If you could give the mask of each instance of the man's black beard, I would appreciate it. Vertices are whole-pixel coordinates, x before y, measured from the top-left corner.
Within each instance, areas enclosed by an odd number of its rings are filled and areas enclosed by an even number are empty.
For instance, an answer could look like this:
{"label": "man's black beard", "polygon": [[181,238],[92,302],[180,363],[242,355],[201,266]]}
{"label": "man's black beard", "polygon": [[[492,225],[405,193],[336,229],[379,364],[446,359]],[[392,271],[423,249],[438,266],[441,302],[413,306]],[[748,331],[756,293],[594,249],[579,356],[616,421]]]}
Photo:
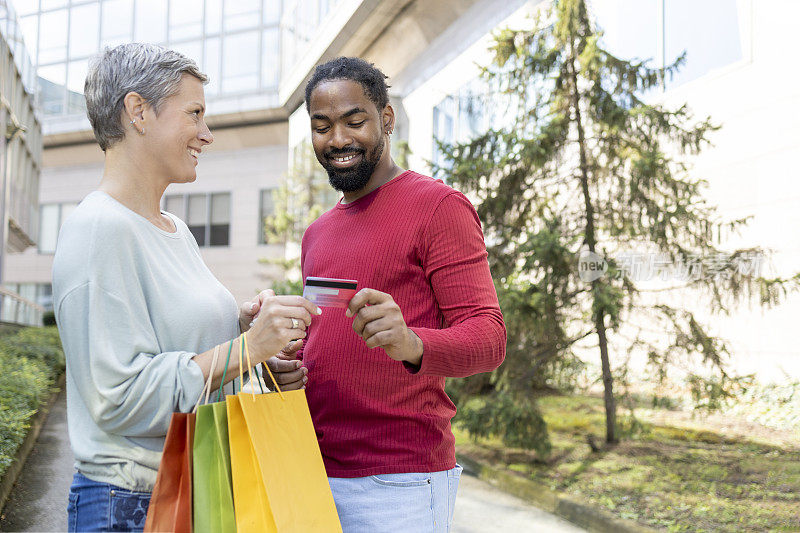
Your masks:
{"label": "man's black beard", "polygon": [[343,170],[330,167],[326,168],[331,186],[336,190],[343,192],[352,192],[357,191],[365,187],[369,181],[376,166],[365,158],[362,158],[361,162],[351,169]]}
{"label": "man's black beard", "polygon": [[[328,174],[330,183],[333,188],[341,192],[354,192],[363,189],[369,181],[383,153],[383,143],[380,142],[371,153],[361,152],[362,158],[360,162],[354,167],[350,169],[338,169],[329,164],[323,165]],[[352,151],[346,149],[341,151],[352,153]],[[335,155],[334,152],[329,155]]]}

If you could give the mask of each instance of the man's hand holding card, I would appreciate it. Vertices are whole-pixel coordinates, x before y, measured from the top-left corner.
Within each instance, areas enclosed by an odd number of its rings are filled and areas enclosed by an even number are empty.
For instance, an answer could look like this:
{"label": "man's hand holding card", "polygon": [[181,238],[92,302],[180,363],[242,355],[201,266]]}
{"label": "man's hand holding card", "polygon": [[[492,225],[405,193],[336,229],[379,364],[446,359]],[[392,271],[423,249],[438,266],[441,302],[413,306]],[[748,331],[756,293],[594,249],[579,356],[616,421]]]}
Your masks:
{"label": "man's hand holding card", "polygon": [[347,317],[354,317],[353,328],[356,333],[363,338],[369,348],[381,347],[394,360],[407,362],[415,366],[420,366],[423,353],[423,344],[420,338],[411,330],[407,326],[401,310],[391,295],[372,289],[366,288],[361,290],[350,300],[346,313]]}
{"label": "man's hand holding card", "polygon": [[407,327],[401,310],[391,295],[367,287],[356,292],[358,282],[354,280],[314,277],[308,276],[305,282],[303,297],[320,306],[346,308],[346,317],[354,317],[353,330],[364,339],[369,348],[381,347],[394,360],[407,362],[416,366],[420,364],[423,351],[423,345],[421,339]]}

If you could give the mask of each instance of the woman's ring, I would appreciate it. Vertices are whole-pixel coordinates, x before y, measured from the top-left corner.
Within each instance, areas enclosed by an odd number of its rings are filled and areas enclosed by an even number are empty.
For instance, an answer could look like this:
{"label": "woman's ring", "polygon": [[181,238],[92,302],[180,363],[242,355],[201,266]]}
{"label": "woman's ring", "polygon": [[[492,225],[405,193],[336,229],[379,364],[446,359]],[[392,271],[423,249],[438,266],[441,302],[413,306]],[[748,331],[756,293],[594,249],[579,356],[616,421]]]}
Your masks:
{"label": "woman's ring", "polygon": [[299,327],[299,321],[295,318],[291,318],[292,328],[293,329],[298,329]]}

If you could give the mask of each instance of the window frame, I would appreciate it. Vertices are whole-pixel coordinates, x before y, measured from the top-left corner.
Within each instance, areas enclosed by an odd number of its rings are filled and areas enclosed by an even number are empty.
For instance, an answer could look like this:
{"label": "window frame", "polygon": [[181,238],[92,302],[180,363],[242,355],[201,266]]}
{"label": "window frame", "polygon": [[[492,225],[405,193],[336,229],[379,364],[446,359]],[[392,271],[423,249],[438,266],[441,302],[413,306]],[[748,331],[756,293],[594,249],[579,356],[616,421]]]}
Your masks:
{"label": "window frame", "polygon": [[[203,243],[197,242],[199,248],[218,248],[231,246],[232,226],[232,191],[211,191],[206,192],[169,194],[162,196],[161,207],[162,211],[165,211],[167,198],[179,198],[182,204],[182,208],[184,216],[182,219],[189,228],[188,218],[189,214],[189,198],[192,196],[205,196],[205,209]],[[228,209],[227,236],[225,244],[211,244],[212,208],[212,197],[215,195],[227,195],[228,199]]]}
{"label": "window frame", "polygon": [[[266,245],[275,244],[277,243],[268,242],[265,235],[264,226],[265,221],[264,208],[264,193],[268,192],[272,195],[279,188],[275,187],[270,187],[268,188],[263,188],[259,190],[259,195],[258,236],[258,245]],[[274,215],[275,211],[274,198],[273,199],[271,212],[267,216]]]}
{"label": "window frame", "polygon": [[[80,202],[47,202],[45,203],[40,203],[38,207],[39,209],[38,217],[37,238],[36,242],[37,248],[37,253],[43,255],[52,255],[55,253],[58,243],[58,237],[64,221],[63,216],[64,206],[69,206],[76,207]],[[52,250],[43,250],[41,245],[42,223],[42,207],[47,206],[58,206],[56,220],[55,244]]]}

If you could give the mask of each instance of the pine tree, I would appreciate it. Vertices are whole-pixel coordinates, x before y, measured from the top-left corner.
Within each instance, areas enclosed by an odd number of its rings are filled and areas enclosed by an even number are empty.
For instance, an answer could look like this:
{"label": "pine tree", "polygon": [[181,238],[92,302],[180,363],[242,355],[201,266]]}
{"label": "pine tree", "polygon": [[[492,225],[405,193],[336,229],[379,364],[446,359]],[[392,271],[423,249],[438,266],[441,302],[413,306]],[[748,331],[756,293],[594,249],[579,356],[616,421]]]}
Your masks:
{"label": "pine tree", "polygon": [[[644,101],[641,96],[657,88],[683,64],[684,56],[665,68],[652,68],[647,61],[619,59],[604,49],[583,0],[559,0],[533,21],[532,29],[500,32],[494,39],[492,64],[483,71],[488,86],[495,90],[489,99],[497,104],[496,127],[466,143],[441,147],[446,159],[442,167],[454,185],[472,195],[485,229],[492,268],[507,323],[509,341],[506,362],[492,377],[497,395],[512,400],[491,404],[525,405],[556,374],[577,365],[576,342],[596,339],[601,364],[606,418],[606,442],[617,443],[616,400],[611,364],[609,335],[623,342],[621,330],[634,330],[641,318],[663,333],[657,337],[637,333],[627,341],[628,350],[644,350],[661,376],[677,357],[699,356],[718,371],[724,383],[731,381],[725,370],[726,344],[712,335],[692,311],[644,294],[633,273],[613,257],[625,250],[652,250],[676,265],[694,265],[714,257],[713,271],[689,276],[681,286],[718,313],[746,300],[773,306],[799,279],[765,279],[746,264],[765,253],[757,248],[725,252],[716,237],[723,227],[734,231],[747,221],[723,222],[714,207],[703,198],[704,181],[691,175],[687,161],[708,144],[709,134],[718,128],[710,119],[696,119],[686,105],[673,109]],[[579,266],[608,268],[606,272],[581,270]],[[484,412],[481,421],[491,424],[491,416]]]}

